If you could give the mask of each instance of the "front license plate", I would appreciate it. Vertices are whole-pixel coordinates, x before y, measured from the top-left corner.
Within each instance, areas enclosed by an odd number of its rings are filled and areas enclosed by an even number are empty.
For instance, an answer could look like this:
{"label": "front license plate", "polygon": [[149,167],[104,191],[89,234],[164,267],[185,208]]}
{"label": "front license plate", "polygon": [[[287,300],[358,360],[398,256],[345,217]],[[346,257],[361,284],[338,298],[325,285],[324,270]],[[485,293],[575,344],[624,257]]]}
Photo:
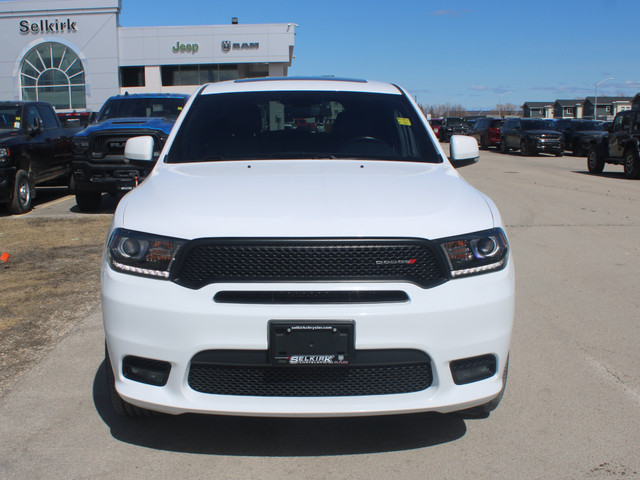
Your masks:
{"label": "front license plate", "polygon": [[348,365],[353,361],[354,341],[354,321],[326,322],[315,322],[269,321],[269,353],[272,364],[284,366],[341,366]]}

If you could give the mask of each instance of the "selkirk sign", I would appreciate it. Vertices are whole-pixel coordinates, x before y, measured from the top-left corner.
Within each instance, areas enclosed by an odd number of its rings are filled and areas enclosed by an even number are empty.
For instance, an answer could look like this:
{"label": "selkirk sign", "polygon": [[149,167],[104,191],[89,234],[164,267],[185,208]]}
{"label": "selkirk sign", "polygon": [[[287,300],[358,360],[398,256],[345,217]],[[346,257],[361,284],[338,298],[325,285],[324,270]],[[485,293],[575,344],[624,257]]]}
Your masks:
{"label": "selkirk sign", "polygon": [[20,33],[25,34],[31,33],[36,34],[50,34],[70,32],[77,32],[77,22],[68,18],[61,21],[57,19],[51,20],[47,19],[43,19],[33,22],[26,20],[19,21],[19,29]]}

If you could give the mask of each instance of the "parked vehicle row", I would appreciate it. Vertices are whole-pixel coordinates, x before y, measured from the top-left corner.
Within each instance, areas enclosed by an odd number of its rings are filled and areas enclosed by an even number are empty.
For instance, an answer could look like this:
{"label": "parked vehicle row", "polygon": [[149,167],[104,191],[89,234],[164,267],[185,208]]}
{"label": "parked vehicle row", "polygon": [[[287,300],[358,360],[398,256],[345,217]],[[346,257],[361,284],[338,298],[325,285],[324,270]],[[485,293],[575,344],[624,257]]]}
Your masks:
{"label": "parked vehicle row", "polygon": [[[578,119],[548,119],[484,117],[465,117],[463,120],[469,131],[465,133],[466,127],[458,127],[458,133],[474,137],[482,150],[493,146],[505,152],[510,151],[516,151],[524,155],[532,155],[543,152],[559,155],[567,151],[576,156],[586,156],[590,148],[602,136],[606,134],[606,126],[608,122]],[[460,123],[460,117],[451,118],[445,119],[431,119],[430,123],[440,141],[447,141],[447,130],[442,130],[443,123]],[[504,123],[508,120],[507,135],[503,134]]]}
{"label": "parked vehicle row", "polygon": [[108,99],[97,115],[85,112],[56,113],[52,105],[45,102],[0,102],[0,204],[6,204],[10,213],[21,214],[32,210],[37,185],[67,185],[76,196],[77,204],[81,211],[94,211],[99,208],[102,192],[116,194],[130,190],[145,178],[152,166],[148,164],[142,167],[130,164],[124,160],[124,147],[128,138],[149,134],[153,138],[156,158],[189,96],[180,94],[116,95]]}

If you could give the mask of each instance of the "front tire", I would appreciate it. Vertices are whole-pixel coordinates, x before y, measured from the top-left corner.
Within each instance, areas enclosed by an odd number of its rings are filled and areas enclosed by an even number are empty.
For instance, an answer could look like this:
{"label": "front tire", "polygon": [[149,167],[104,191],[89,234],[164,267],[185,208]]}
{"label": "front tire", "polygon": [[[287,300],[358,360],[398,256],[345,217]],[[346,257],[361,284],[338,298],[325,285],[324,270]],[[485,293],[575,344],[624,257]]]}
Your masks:
{"label": "front tire", "polygon": [[29,212],[33,207],[33,199],[35,195],[35,189],[31,181],[30,181],[28,172],[22,169],[21,169],[16,172],[11,200],[9,203],[9,211],[14,214],[23,214]]}
{"label": "front tire", "polygon": [[589,173],[598,174],[602,172],[604,168],[604,161],[602,157],[598,153],[596,147],[592,147],[589,152],[587,159],[587,164]]}
{"label": "front tire", "polygon": [[501,138],[500,143],[500,147],[499,145],[500,152],[504,154],[508,153],[509,150],[507,146],[505,138]]}
{"label": "front tire", "polygon": [[524,139],[522,139],[520,143],[520,154],[523,156],[529,156],[529,151],[526,140]]}
{"label": "front tire", "polygon": [[632,150],[628,150],[625,154],[624,170],[624,174],[626,178],[632,179],[636,179],[640,178],[640,159],[637,151]]}

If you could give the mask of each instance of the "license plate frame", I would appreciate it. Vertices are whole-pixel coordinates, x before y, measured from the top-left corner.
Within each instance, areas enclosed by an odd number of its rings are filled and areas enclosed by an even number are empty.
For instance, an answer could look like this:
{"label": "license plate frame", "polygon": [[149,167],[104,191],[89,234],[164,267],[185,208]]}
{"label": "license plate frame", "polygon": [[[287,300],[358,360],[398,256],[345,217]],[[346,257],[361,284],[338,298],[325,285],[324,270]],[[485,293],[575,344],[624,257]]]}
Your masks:
{"label": "license plate frame", "polygon": [[269,340],[269,358],[272,365],[286,367],[314,367],[321,366],[328,367],[349,366],[353,361],[355,346],[355,322],[351,320],[340,321],[272,320],[268,322]]}

